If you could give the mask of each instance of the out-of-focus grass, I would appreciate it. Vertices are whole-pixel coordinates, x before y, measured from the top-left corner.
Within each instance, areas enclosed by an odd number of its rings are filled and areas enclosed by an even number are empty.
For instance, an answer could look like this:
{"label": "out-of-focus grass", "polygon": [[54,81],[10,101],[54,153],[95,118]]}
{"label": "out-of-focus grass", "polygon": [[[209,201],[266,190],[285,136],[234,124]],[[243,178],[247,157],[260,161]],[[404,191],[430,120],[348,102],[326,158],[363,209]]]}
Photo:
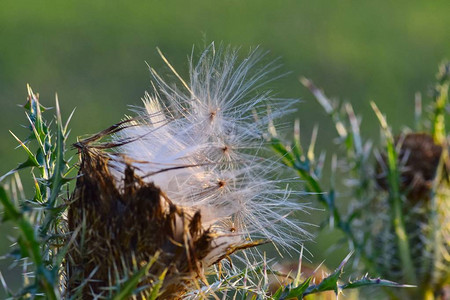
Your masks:
{"label": "out-of-focus grass", "polygon": [[[299,106],[299,113],[305,127],[312,123],[307,112],[318,108],[296,82],[299,75],[314,78],[331,93],[354,100],[357,110],[369,111],[368,100],[376,100],[382,110],[390,114],[394,126],[399,126],[407,116],[412,116],[413,91],[425,90],[424,84],[434,73],[433,66],[450,54],[450,40],[448,36],[450,21],[447,16],[450,6],[448,1],[413,1],[396,3],[339,1],[316,2],[304,1],[224,1],[220,2],[200,1],[140,1],[112,3],[105,1],[78,1],[64,4],[56,1],[33,2],[4,0],[0,12],[0,99],[3,110],[9,112],[2,117],[0,157],[12,159],[11,148],[15,143],[6,130],[18,128],[16,122],[22,112],[14,106],[24,100],[25,83],[29,83],[41,92],[43,98],[51,99],[56,91],[60,94],[63,107],[78,106],[73,125],[74,136],[95,131],[122,118],[128,104],[138,104],[144,90],[150,88],[148,72],[144,60],[158,67],[163,65],[154,48],[159,46],[176,66],[186,65],[185,60],[193,45],[201,47],[204,43],[213,40],[247,48],[258,45],[272,52],[273,57],[282,57],[283,71],[293,71],[290,75],[276,83],[276,89],[285,96],[303,98],[307,101]],[[0,171],[4,172],[12,166],[0,163]]]}

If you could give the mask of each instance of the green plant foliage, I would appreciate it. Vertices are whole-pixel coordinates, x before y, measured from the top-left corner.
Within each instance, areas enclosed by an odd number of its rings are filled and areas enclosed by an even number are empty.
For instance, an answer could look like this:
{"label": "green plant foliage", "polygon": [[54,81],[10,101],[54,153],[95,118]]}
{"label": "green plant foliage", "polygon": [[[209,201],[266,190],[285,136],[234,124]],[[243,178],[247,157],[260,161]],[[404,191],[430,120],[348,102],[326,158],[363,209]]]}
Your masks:
{"label": "green plant foliage", "polygon": [[278,300],[295,298],[300,299],[308,295],[329,291],[333,291],[338,296],[343,290],[357,288],[373,286],[384,287],[410,287],[412,286],[402,285],[391,281],[380,279],[372,279],[366,276],[356,280],[343,284],[339,282],[343,273],[344,266],[346,265],[351,255],[350,253],[342,262],[338,268],[331,274],[326,277],[319,283],[312,283],[313,276],[308,277],[305,281],[297,285],[296,284],[280,287],[271,299]]}
{"label": "green plant foliage", "polygon": [[[329,215],[328,224],[341,230],[345,235],[345,240],[363,263],[361,269],[372,274],[393,280],[417,285],[418,289],[409,289],[387,294],[394,296],[432,299],[440,297],[445,286],[450,285],[450,230],[449,217],[450,209],[448,200],[450,179],[449,172],[448,135],[446,131],[446,119],[449,110],[448,97],[450,63],[444,62],[439,69],[436,85],[432,88],[430,108],[428,116],[423,116],[421,98],[416,96],[415,121],[416,132],[405,130],[396,137],[393,133],[385,117],[373,101],[371,105],[378,119],[382,137],[383,146],[378,150],[373,147],[372,139],[361,136],[360,129],[361,122],[350,104],[330,101],[309,79],[302,78],[301,82],[309,89],[334,123],[340,148],[332,157],[331,175],[328,183],[322,176],[324,156],[316,158],[314,154],[315,132],[308,152],[304,154],[300,141],[299,123],[294,128],[294,140],[290,147],[286,146],[275,135],[272,139],[272,148],[279,154],[286,165],[296,170],[308,190],[315,193],[318,201],[325,207]],[[352,201],[346,212],[339,211],[335,204],[337,192],[335,180],[337,176],[344,179],[339,183],[347,188],[346,196]],[[360,281],[353,282],[346,286],[360,286],[367,282],[376,282],[364,276]],[[330,190],[323,188],[328,185]]]}
{"label": "green plant foliage", "polygon": [[[7,296],[16,299],[32,299],[40,297],[47,299],[59,299],[64,298],[65,280],[63,266],[65,255],[73,239],[83,228],[75,232],[67,232],[64,216],[68,204],[62,194],[71,179],[70,175],[76,166],[70,164],[66,156],[66,143],[69,132],[68,125],[73,111],[65,125],[62,121],[58,100],[56,100],[55,119],[53,124],[44,118],[43,112],[50,110],[40,105],[37,95],[28,86],[28,100],[24,108],[29,124],[30,135],[23,142],[13,134],[27,156],[26,160],[0,178],[2,182],[0,186],[0,201],[3,207],[3,215],[2,222],[12,222],[18,229],[19,234],[10,256],[14,257],[18,262],[27,258],[31,260],[32,264],[28,265],[25,272],[24,285],[19,291],[13,293],[5,286]],[[20,187],[13,178],[9,185],[5,184],[6,178],[24,169],[29,169],[34,180],[34,197],[30,200],[23,198],[11,199],[7,191],[7,187],[17,188],[15,184]],[[135,274],[121,278],[122,286],[111,287],[115,294],[112,299],[127,299],[136,292],[139,283],[158,258],[154,257],[147,265],[136,270]],[[164,271],[153,288],[147,288],[151,299],[155,299],[159,294],[159,290],[164,279]],[[25,275],[30,271],[34,276]],[[29,283],[29,278],[34,278],[33,282]],[[19,194],[24,194],[23,189]]]}
{"label": "green plant foliage", "polygon": [[[5,214],[2,222],[9,221],[16,225],[19,230],[19,236],[17,240],[17,245],[12,251],[12,255],[18,260],[30,258],[33,264],[32,269],[34,273],[34,283],[24,287],[16,296],[33,297],[44,293],[48,299],[58,299],[60,295],[60,266],[65,249],[54,245],[66,240],[60,224],[65,205],[60,198],[62,188],[70,180],[67,174],[70,170],[67,162],[64,157],[65,151],[65,141],[67,137],[67,124],[63,126],[59,109],[58,102],[56,102],[56,118],[55,122],[56,134],[52,133],[50,127],[43,118],[42,113],[46,109],[40,105],[37,97],[28,86],[28,103],[24,106],[29,124],[30,136],[23,142],[13,134],[28,157],[26,161],[20,164],[1,178],[2,182],[8,176],[22,169],[30,168],[35,184],[35,194],[32,200],[18,199],[11,200],[5,191],[5,187],[1,187],[0,194]],[[33,173],[37,170],[37,179]],[[33,152],[31,147],[38,148]],[[14,203],[18,203],[18,208]]]}
{"label": "green plant foliage", "polygon": [[[16,299],[26,299],[33,298],[58,299],[65,298],[66,281],[64,268],[67,251],[77,235],[84,236],[85,226],[81,226],[73,232],[68,232],[64,214],[70,204],[68,200],[64,199],[63,192],[68,187],[75,165],[70,163],[71,159],[67,158],[66,143],[69,132],[67,123],[63,124],[58,101],[56,101],[54,122],[47,122],[42,113],[50,110],[40,105],[38,98],[28,87],[28,103],[24,106],[29,124],[30,135],[23,141],[14,136],[26,154],[26,160],[1,178],[0,197],[4,212],[2,222],[10,222],[17,227],[18,237],[10,255],[18,260],[29,259],[32,263],[26,266],[25,274],[32,273],[33,282],[30,282],[27,274],[21,290],[13,292],[6,287],[8,297]],[[332,290],[337,296],[344,290],[368,286],[389,287],[408,287],[388,280],[374,279],[364,276],[357,280],[341,283],[343,270],[349,259],[349,254],[336,270],[320,282],[314,282],[312,276],[302,280],[301,267],[292,283],[280,287],[273,296],[269,294],[267,274],[272,272],[265,261],[261,264],[251,265],[224,277],[219,274],[216,281],[200,287],[199,283],[194,284],[199,290],[188,293],[187,297],[214,297],[216,292],[227,294],[231,292],[245,298],[260,299],[276,299],[301,298],[310,295]],[[345,233],[359,255],[369,265],[371,257],[362,252],[365,243],[360,240],[351,223],[359,217],[358,210],[347,216],[342,216],[336,207],[334,185],[327,193],[322,186],[321,180],[324,157],[315,158],[314,148],[317,131],[313,134],[311,145],[305,153],[300,142],[298,123],[295,128],[295,138],[290,149],[275,137],[271,140],[273,148],[282,155],[285,164],[295,169],[306,182],[308,191],[316,194],[319,200],[329,211],[329,222]],[[145,294],[146,299],[156,299],[161,296],[167,269],[154,279],[151,287],[142,284],[143,279],[147,277],[150,269],[159,259],[156,254],[145,266],[137,266],[128,274],[115,274],[118,285],[109,287],[107,299],[127,299],[138,294]],[[345,127],[341,122],[339,115],[330,110],[336,121],[336,126],[347,146],[347,151],[363,162],[366,158],[366,150],[363,149],[358,130]],[[18,178],[18,170],[30,169],[34,184],[34,195],[30,200],[20,193],[13,193],[14,199],[9,196],[8,189],[16,189],[20,186],[14,178]],[[96,270],[87,278],[83,278],[79,291],[88,282]],[[5,184],[5,180],[14,174],[10,184]],[[75,292],[70,299],[78,299],[80,295]]]}

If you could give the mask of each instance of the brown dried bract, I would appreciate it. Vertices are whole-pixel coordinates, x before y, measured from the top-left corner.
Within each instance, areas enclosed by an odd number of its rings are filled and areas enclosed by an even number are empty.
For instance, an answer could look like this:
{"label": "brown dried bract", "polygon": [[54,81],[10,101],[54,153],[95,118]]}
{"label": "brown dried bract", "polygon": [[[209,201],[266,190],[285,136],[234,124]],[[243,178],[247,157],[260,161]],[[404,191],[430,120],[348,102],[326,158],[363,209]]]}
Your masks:
{"label": "brown dried bract", "polygon": [[[110,287],[120,285],[119,279],[132,275],[135,271],[148,263],[155,254],[159,252],[159,257],[139,286],[152,286],[163,271],[167,270],[160,299],[175,299],[179,297],[199,279],[204,279],[203,271],[207,266],[202,260],[218,246],[213,240],[219,235],[212,230],[203,226],[200,211],[193,211],[177,206],[153,183],[144,182],[135,172],[133,166],[122,157],[121,163],[125,166],[119,177],[111,172],[121,172],[111,169],[111,162],[118,156],[104,151],[105,147],[93,145],[95,141],[111,132],[107,130],[75,145],[79,150],[81,157],[79,175],[68,212],[69,231],[76,233],[66,257],[66,288],[68,296],[80,295],[82,299],[88,299],[98,295],[108,296]],[[236,251],[259,244],[259,242],[230,246],[210,264],[216,263]],[[116,131],[118,126],[110,129]]]}
{"label": "brown dried bract", "polygon": [[[403,136],[397,137],[395,142],[397,146],[401,142],[400,151],[398,155],[398,164],[400,172],[401,190],[406,193],[408,199],[414,203],[422,199],[428,199],[430,191],[432,187],[432,183],[436,175],[436,171],[442,154],[442,146],[434,143],[433,139],[429,134],[423,133],[410,133]],[[383,170],[387,164],[385,155],[382,155],[383,162],[377,164],[377,182],[379,186],[385,190],[389,189],[385,171]]]}

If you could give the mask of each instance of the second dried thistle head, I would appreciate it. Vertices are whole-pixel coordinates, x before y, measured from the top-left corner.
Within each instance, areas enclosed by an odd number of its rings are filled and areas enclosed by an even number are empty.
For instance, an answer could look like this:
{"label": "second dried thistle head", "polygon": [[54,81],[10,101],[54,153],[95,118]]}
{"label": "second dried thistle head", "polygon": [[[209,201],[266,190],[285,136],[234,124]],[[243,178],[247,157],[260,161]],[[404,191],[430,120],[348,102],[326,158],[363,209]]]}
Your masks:
{"label": "second dried thistle head", "polygon": [[[407,134],[397,137],[395,143],[398,150],[398,163],[400,170],[400,184],[401,190],[413,204],[419,201],[429,199],[442,153],[442,145],[436,144],[430,134],[424,133],[407,133]],[[377,165],[377,173],[376,177],[378,185],[385,190],[389,190],[389,185],[387,180],[386,159],[384,155]],[[444,164],[449,167],[449,160]]]}

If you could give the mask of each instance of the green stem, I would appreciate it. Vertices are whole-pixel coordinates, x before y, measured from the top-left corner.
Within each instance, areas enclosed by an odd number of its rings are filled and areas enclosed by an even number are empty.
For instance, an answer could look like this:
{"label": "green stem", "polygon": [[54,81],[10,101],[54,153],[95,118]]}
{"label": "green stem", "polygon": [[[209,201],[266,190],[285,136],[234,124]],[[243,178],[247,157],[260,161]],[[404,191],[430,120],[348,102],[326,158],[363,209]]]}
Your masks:
{"label": "green stem", "polygon": [[402,202],[399,184],[400,180],[399,172],[397,164],[397,156],[394,139],[391,131],[385,118],[374,102],[371,102],[372,107],[379,121],[386,138],[386,147],[388,167],[388,180],[390,189],[389,198],[392,211],[391,214],[392,225],[397,239],[397,244],[403,272],[405,278],[408,282],[408,284],[413,284],[417,283],[416,275],[412,260],[408,236],[405,228],[404,217],[402,207]]}
{"label": "green stem", "polygon": [[434,290],[432,288],[428,287],[423,289],[423,295],[422,299],[425,300],[434,300],[435,298]]}
{"label": "green stem", "polygon": [[445,83],[437,86],[437,90],[438,94],[435,100],[435,106],[434,111],[432,132],[433,138],[435,143],[440,145],[444,144],[446,140],[445,117],[446,112],[445,110],[448,100],[448,94],[449,84]]}
{"label": "green stem", "polygon": [[393,223],[395,234],[396,234],[399,251],[400,258],[403,266],[403,273],[405,276],[405,278],[408,282],[408,284],[416,284],[417,280],[411,257],[409,243],[407,234],[405,230],[402,208],[401,199],[397,197],[393,197],[392,201],[393,207]]}

